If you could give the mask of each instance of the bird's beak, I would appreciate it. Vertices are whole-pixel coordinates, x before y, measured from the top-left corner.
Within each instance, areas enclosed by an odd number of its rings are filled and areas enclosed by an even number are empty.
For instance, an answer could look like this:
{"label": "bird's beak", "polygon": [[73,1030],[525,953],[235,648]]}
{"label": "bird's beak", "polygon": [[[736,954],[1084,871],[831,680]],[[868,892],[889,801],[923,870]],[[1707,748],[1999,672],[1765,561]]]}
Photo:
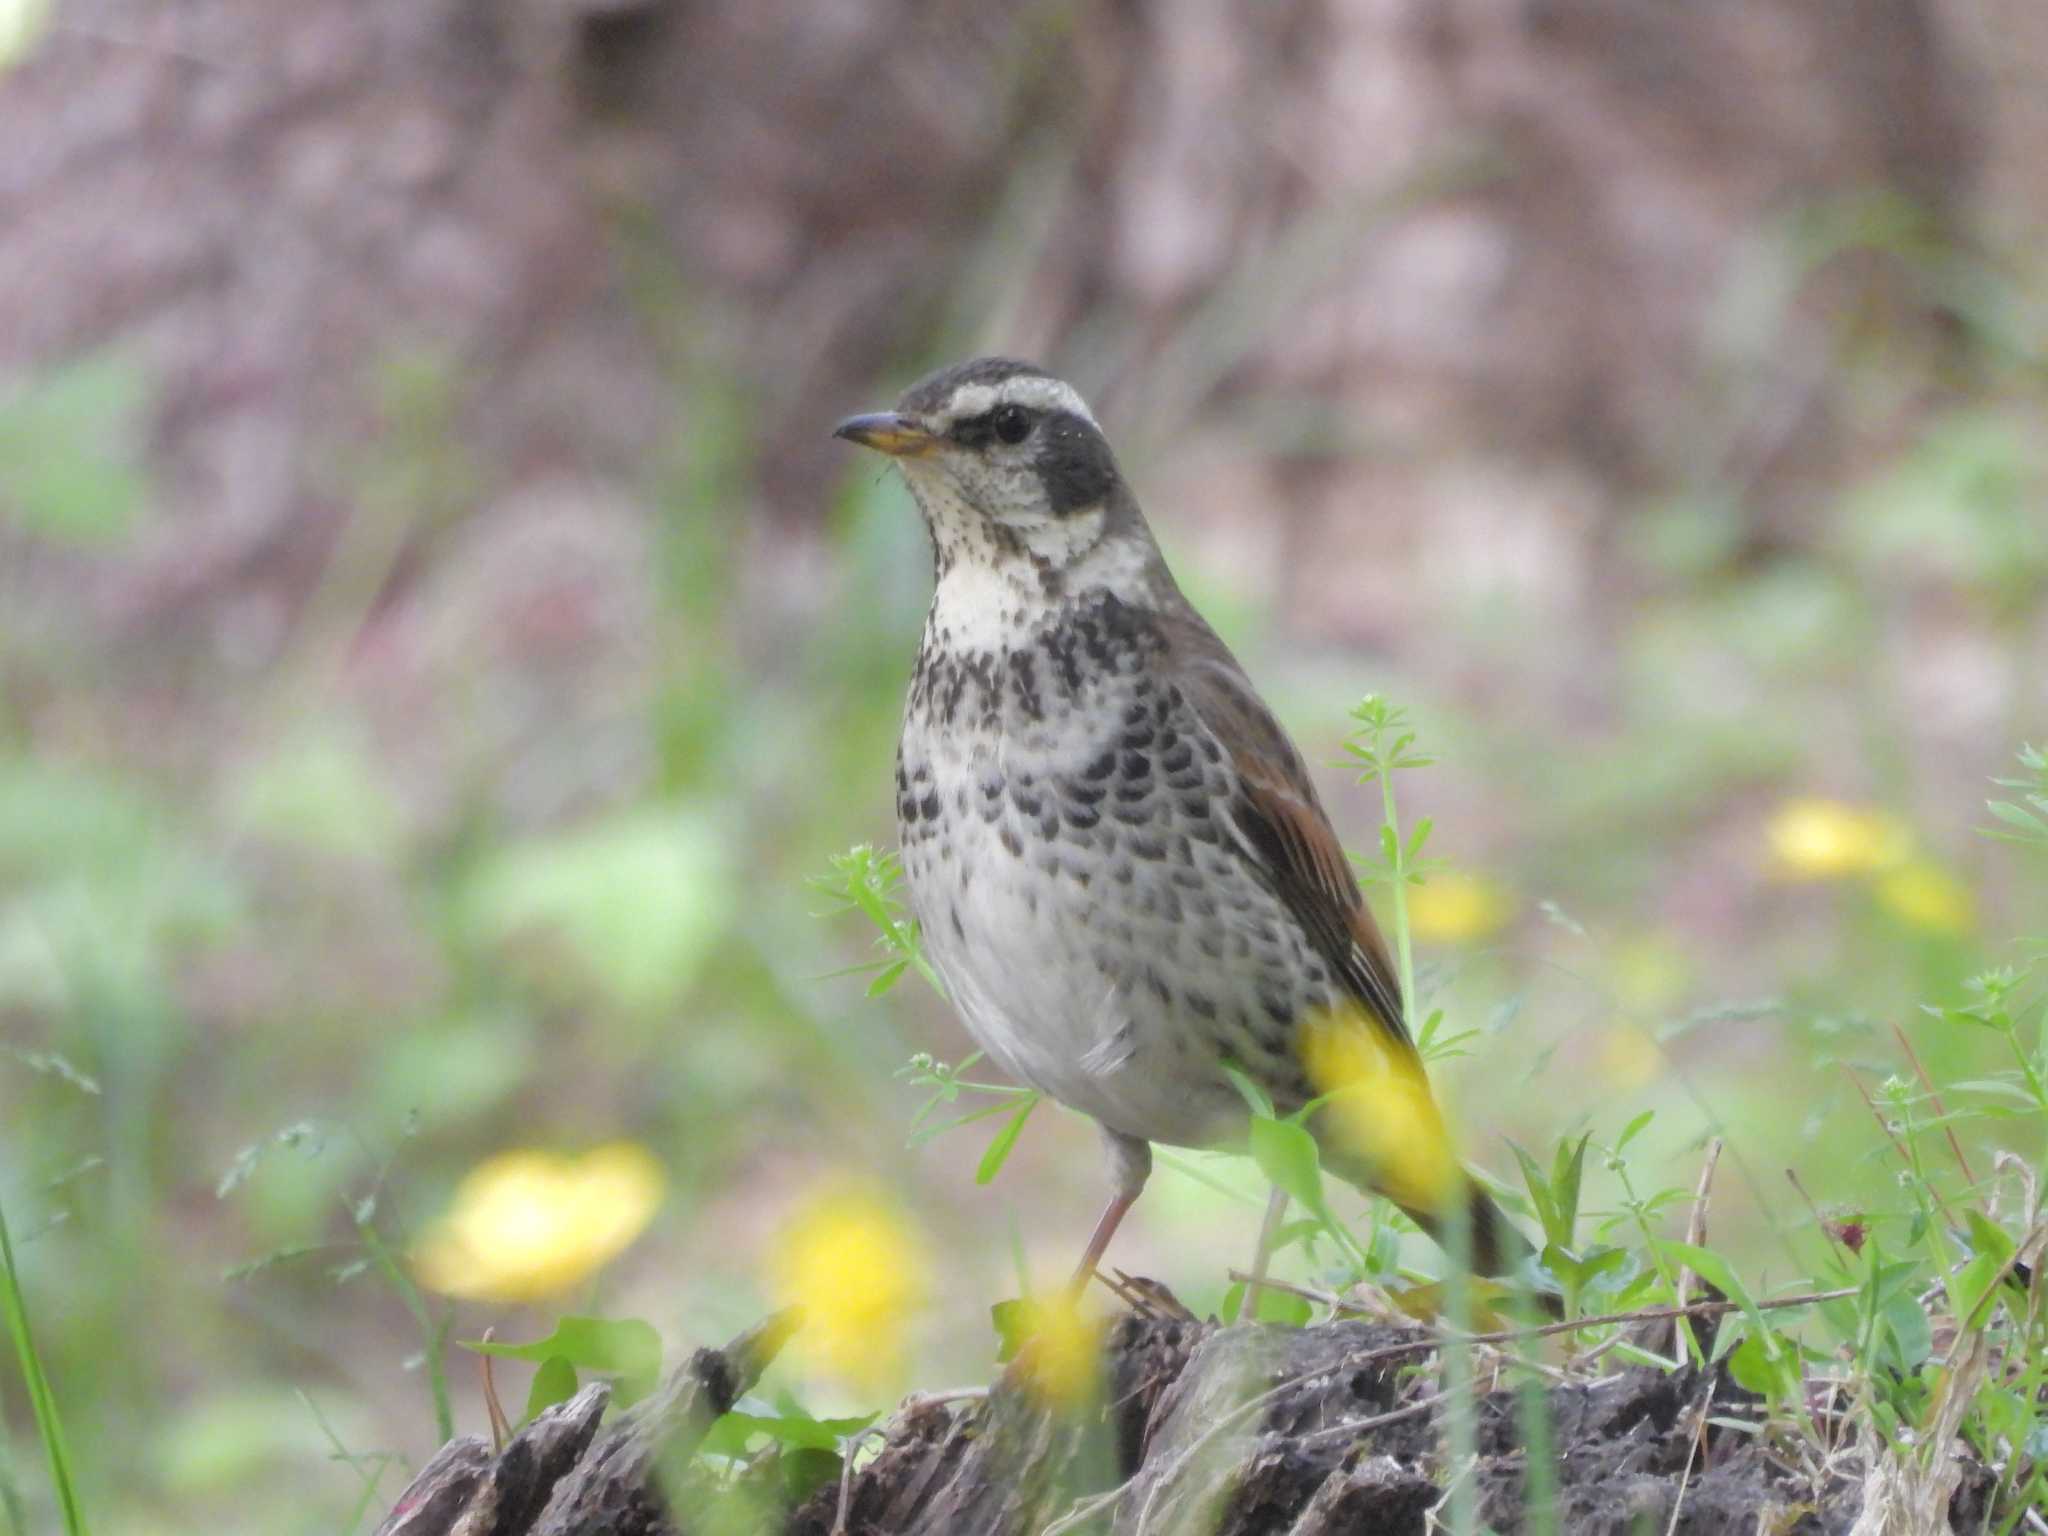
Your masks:
{"label": "bird's beak", "polygon": [[835,428],[833,435],[894,457],[921,457],[931,452],[941,440],[910,418],[894,411],[851,416]]}

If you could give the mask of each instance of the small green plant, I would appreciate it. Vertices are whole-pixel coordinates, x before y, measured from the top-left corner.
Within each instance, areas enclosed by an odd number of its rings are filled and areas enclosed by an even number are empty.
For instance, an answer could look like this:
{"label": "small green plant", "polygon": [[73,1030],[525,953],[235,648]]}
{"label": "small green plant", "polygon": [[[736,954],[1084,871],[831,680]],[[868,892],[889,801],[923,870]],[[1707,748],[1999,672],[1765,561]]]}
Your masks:
{"label": "small green plant", "polygon": [[[392,1238],[384,1206],[384,1192],[396,1166],[396,1154],[386,1159],[364,1192],[340,1200],[351,1238],[342,1242],[297,1244],[272,1250],[229,1270],[223,1278],[230,1283],[245,1281],[277,1266],[312,1259],[326,1259],[330,1280],[339,1287],[369,1273],[378,1276],[402,1303],[418,1329],[423,1343],[419,1359],[426,1378],[438,1437],[445,1442],[455,1434],[445,1356],[454,1316],[453,1307],[431,1300],[410,1274],[402,1257],[404,1244]],[[324,1126],[309,1121],[294,1123],[240,1149],[216,1186],[216,1197],[224,1201],[241,1189],[268,1158],[287,1151],[309,1158],[321,1156],[333,1140]]]}
{"label": "small green plant", "polygon": [[862,843],[830,858],[830,873],[810,879],[809,885],[834,901],[833,914],[856,912],[874,926],[880,959],[853,969],[852,974],[872,974],[866,995],[877,998],[891,990],[911,968],[943,997],[944,987],[922,953],[916,920],[905,911],[898,892],[902,877],[899,855]]}

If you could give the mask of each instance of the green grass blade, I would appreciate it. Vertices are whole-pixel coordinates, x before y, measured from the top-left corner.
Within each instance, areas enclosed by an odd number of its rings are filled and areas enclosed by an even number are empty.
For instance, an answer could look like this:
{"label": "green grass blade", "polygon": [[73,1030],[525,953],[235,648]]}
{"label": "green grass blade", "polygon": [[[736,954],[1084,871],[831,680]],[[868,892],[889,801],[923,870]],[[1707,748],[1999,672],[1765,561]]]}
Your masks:
{"label": "green grass blade", "polygon": [[70,1458],[55,1400],[34,1343],[4,1212],[0,1212],[0,1310],[4,1315],[30,1401],[34,1421],[46,1453],[55,1499],[63,1516],[66,1536],[84,1536],[88,1529],[73,1478]]}

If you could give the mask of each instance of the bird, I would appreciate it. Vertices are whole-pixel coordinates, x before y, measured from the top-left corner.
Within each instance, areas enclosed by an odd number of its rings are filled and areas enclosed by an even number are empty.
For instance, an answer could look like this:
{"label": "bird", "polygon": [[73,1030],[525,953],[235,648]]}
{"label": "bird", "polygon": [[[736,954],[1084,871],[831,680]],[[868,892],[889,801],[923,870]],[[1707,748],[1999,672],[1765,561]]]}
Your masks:
{"label": "bird", "polygon": [[1409,1030],[1398,973],[1300,753],[1230,650],[1180,590],[1095,415],[1074,387],[1028,361],[989,355],[937,370],[906,389],[893,410],[849,416],[833,435],[887,456],[901,471],[930,535],[936,576],[906,702],[895,767],[895,805],[903,884],[925,955],[978,1047],[1014,1078],[1097,1122],[1113,1187],[1072,1278],[1084,1287],[1150,1175],[1153,1143],[1192,1148],[1244,1146],[1252,1111],[1233,1073],[1251,1080],[1280,1115],[1306,1114],[1324,1168],[1364,1190],[1388,1195],[1442,1244],[1457,1226],[1473,1272],[1508,1274],[1530,1246],[1457,1160]]}

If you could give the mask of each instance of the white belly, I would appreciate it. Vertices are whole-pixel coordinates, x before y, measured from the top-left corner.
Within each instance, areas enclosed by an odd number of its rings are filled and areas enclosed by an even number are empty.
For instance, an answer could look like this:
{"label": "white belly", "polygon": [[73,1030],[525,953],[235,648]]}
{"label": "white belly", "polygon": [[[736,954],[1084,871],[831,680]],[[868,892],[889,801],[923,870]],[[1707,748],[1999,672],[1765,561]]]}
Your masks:
{"label": "white belly", "polygon": [[[984,737],[982,749],[931,739],[913,766],[926,777],[909,788],[920,806],[940,806],[939,820],[906,820],[902,829],[905,876],[926,951],[969,1031],[993,1060],[1017,1078],[1126,1135],[1185,1146],[1211,1146],[1242,1137],[1244,1103],[1220,1069],[1213,1020],[1191,1015],[1184,1004],[1186,987],[1197,982],[1217,1012],[1258,1007],[1226,964],[1197,953],[1189,936],[1185,888],[1175,889],[1171,866],[1134,859],[1107,818],[1084,844],[1071,833],[1050,841],[1024,806],[1052,797],[1048,785],[1079,772],[1095,753],[1085,740],[1069,751],[999,748]],[[1212,885],[1229,877],[1233,866],[1222,849],[1204,848],[1214,864],[1203,876]]]}

